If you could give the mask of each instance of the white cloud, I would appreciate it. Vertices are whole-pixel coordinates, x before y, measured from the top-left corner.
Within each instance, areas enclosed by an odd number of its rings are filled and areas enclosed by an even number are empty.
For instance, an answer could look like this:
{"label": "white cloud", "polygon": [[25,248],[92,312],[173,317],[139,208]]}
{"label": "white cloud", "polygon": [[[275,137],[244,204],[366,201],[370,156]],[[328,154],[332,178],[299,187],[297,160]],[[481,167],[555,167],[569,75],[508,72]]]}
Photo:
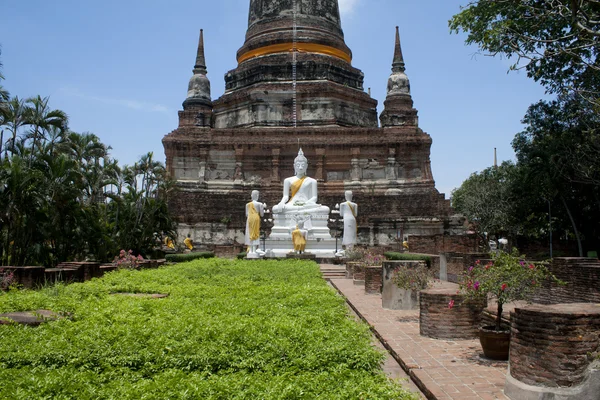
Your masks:
{"label": "white cloud", "polygon": [[90,95],[83,93],[77,89],[72,87],[63,87],[58,90],[65,94],[87,100],[100,102],[106,104],[118,106],[140,111],[152,112],[171,113],[171,111],[165,106],[160,104],[156,104],[134,100],[126,99],[120,99],[112,98]]}
{"label": "white cloud", "polygon": [[343,14],[349,14],[353,12],[356,6],[360,0],[339,0],[339,5],[340,13]]}

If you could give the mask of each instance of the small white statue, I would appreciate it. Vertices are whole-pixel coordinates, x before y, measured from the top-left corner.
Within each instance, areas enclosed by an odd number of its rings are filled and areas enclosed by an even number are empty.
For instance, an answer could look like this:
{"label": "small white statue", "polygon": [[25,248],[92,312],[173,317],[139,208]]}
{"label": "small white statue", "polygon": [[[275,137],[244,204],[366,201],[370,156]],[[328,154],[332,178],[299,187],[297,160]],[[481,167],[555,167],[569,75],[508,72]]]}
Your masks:
{"label": "small white statue", "polygon": [[251,194],[252,201],[246,204],[246,218],[247,216],[245,235],[245,244],[248,245],[247,258],[258,258],[263,252],[258,249],[260,242],[260,227],[261,217],[263,217],[267,205],[258,201],[259,195],[259,190],[253,190]]}
{"label": "small white statue", "polygon": [[273,214],[296,212],[315,212],[328,214],[330,209],[317,203],[318,194],[317,181],[305,175],[308,167],[308,161],[301,148],[297,156],[294,161],[295,176],[291,177],[285,179],[283,185],[283,196],[279,204],[272,208]]}
{"label": "small white statue", "polygon": [[[344,225],[342,243],[346,250],[352,249],[357,242],[357,222],[358,208],[356,203],[352,202],[352,190],[345,191],[345,200],[347,201],[335,206],[339,209],[340,216],[343,218]],[[335,254],[336,256],[341,257],[345,255],[345,249]]]}

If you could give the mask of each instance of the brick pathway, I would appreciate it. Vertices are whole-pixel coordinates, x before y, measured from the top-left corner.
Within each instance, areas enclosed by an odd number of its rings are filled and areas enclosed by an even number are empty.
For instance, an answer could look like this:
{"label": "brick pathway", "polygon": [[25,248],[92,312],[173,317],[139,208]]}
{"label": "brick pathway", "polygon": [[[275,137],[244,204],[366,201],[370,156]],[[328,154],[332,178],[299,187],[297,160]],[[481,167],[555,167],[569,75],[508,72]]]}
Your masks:
{"label": "brick pathway", "polygon": [[352,279],[331,279],[331,283],[347,300],[350,305],[363,319],[372,326],[376,335],[391,354],[402,366],[428,399],[450,399],[459,400],[482,399],[486,400],[497,399],[509,399],[503,393],[503,389],[508,362],[494,361],[484,358],[478,340],[464,340],[456,341],[432,339],[420,336],[419,331],[419,311],[386,310],[381,308],[381,295],[365,294],[363,286],[353,284]]}

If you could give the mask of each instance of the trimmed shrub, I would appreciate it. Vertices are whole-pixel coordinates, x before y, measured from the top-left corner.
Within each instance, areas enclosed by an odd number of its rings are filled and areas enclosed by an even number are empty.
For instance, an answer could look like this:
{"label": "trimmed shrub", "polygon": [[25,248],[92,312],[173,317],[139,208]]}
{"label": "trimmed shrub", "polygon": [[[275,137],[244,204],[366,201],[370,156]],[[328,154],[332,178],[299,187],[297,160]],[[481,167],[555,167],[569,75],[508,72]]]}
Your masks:
{"label": "trimmed shrub", "polygon": [[214,252],[193,252],[191,253],[186,253],[168,254],[164,255],[167,262],[171,262],[178,263],[192,261],[198,259],[207,258],[211,258],[215,257]]}
{"label": "trimmed shrub", "polygon": [[426,262],[428,268],[431,268],[431,256],[426,255],[422,254],[410,253],[388,252],[384,253],[385,257],[389,260],[413,260],[417,261],[422,260]]}

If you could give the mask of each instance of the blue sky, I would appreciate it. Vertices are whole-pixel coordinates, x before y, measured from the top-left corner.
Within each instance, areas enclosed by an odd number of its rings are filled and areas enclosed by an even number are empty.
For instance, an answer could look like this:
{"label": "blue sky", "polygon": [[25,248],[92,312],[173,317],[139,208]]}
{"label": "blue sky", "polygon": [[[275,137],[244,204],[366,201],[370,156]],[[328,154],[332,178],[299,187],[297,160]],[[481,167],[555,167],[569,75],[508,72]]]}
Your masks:
{"label": "blue sky", "polygon": [[[132,164],[143,154],[153,151],[157,159],[164,161],[162,137],[177,127],[177,113],[185,97],[195,58],[199,29],[204,28],[206,59],[213,100],[224,94],[224,73],[236,66],[235,53],[243,43],[246,29],[249,0],[104,0],[100,2],[76,0],[0,0],[2,19],[0,26],[4,85],[14,96],[25,97],[37,95],[50,96],[52,107],[61,109],[69,114],[71,130],[93,132],[114,149],[111,154],[123,164]],[[419,112],[420,127],[432,136],[431,160],[436,187],[448,197],[452,189],[459,186],[473,172],[481,170],[493,164],[493,148],[498,148],[498,161],[515,158],[510,143],[515,134],[523,129],[520,121],[529,105],[545,97],[543,88],[526,77],[524,72],[507,72],[510,60],[477,55],[477,48],[464,45],[464,34],[449,34],[448,21],[468,0],[339,0],[346,42],[353,52],[353,65],[365,73],[365,90],[370,87],[381,113],[393,54],[395,26],[399,25],[404,56],[415,107]]]}

